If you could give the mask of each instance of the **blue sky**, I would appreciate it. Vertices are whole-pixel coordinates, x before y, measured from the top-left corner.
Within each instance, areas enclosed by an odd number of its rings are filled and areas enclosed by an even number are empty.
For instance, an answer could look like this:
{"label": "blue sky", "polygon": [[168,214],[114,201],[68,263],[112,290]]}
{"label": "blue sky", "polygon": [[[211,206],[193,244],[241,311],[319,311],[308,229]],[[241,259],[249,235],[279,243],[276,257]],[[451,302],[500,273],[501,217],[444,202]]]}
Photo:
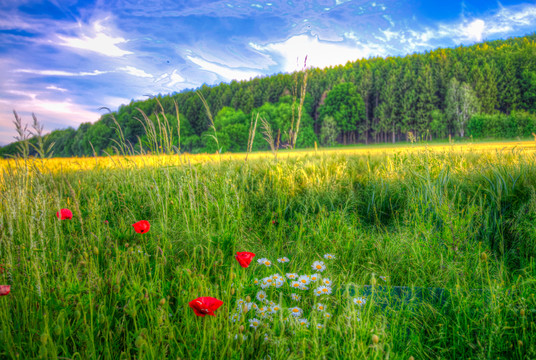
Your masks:
{"label": "blue sky", "polygon": [[48,131],[98,120],[100,107],[105,106],[114,110],[133,99],[143,99],[145,94],[166,94],[200,86],[205,83],[210,85],[300,69],[307,54],[308,66],[323,67],[374,56],[401,55],[433,49],[527,34],[536,31],[536,1],[394,1],[390,0],[240,1],[153,0],[133,1],[122,0],[96,1],[55,0],[47,1],[0,0],[0,144],[12,143],[15,132],[12,125],[14,109],[29,123],[33,111]]}

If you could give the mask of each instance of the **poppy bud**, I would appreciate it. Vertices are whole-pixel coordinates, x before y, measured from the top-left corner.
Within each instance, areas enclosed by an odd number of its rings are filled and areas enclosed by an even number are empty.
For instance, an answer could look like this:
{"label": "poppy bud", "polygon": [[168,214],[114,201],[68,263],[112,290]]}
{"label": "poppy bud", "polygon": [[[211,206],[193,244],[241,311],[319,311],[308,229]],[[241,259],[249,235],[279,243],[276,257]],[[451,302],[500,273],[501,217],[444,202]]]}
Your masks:
{"label": "poppy bud", "polygon": [[521,347],[523,346],[523,342],[520,340],[518,340],[518,346]]}
{"label": "poppy bud", "polygon": [[129,246],[129,244],[127,243],[125,243],[125,247],[128,248]]}
{"label": "poppy bud", "polygon": [[242,325],[239,327],[239,331],[242,332],[244,331],[244,325]]}
{"label": "poppy bud", "polygon": [[379,337],[378,336],[374,334],[373,336],[372,334],[372,343],[376,345],[376,343],[377,345],[379,341]]}
{"label": "poppy bud", "polygon": [[58,336],[61,334],[61,327],[58,325],[56,325],[54,329],[54,333],[57,337]]}
{"label": "poppy bud", "polygon": [[249,295],[245,297],[247,298],[246,299],[245,298],[246,302],[251,302],[251,298]]}
{"label": "poppy bud", "polygon": [[95,255],[98,255],[99,253],[99,249],[96,247],[94,247],[93,251]]}
{"label": "poppy bud", "polygon": [[486,252],[482,252],[480,256],[481,261],[486,262],[488,258],[487,254]]}
{"label": "poppy bud", "polygon": [[142,336],[138,336],[135,342],[135,344],[137,348],[141,348],[146,343],[144,338]]}
{"label": "poppy bud", "polygon": [[234,295],[235,293],[235,288],[232,288],[231,291],[231,295]]}
{"label": "poppy bud", "polygon": [[525,316],[525,310],[523,309],[520,310],[520,315],[523,316]]}
{"label": "poppy bud", "polygon": [[48,341],[48,334],[44,333],[45,334],[42,334],[40,339],[43,345],[46,345]]}
{"label": "poppy bud", "polygon": [[416,359],[412,356],[410,356],[408,360],[414,360]]}
{"label": "poppy bud", "polygon": [[146,220],[141,220],[131,225],[134,227],[135,232],[139,233],[140,234],[147,233],[150,229],[150,223]]}
{"label": "poppy bud", "polygon": [[61,210],[57,212],[56,215],[60,220],[71,220],[73,216],[71,210],[67,209],[59,209]]}
{"label": "poppy bud", "polygon": [[159,303],[159,305],[164,306],[166,302],[166,299],[164,298],[162,298]]}

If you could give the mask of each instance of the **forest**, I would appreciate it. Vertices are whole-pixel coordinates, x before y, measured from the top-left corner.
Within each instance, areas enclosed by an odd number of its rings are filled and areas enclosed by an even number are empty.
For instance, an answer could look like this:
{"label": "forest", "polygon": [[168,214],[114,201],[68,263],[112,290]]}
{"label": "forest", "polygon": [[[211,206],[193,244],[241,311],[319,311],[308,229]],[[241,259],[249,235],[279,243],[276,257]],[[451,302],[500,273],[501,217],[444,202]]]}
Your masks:
{"label": "forest", "polygon": [[[251,150],[268,150],[271,146],[296,148],[408,141],[427,141],[451,138],[523,138],[536,137],[536,33],[525,36],[450,48],[442,48],[424,53],[393,57],[363,59],[326,69],[309,68],[290,74],[279,74],[243,81],[234,81],[166,95],[161,95],[123,105],[115,112],[104,113],[96,123],[83,123],[78,127],[52,131],[41,139],[41,148],[51,148],[54,156],[63,157],[114,154],[119,143],[129,144],[133,150],[151,143],[151,137],[165,135],[167,140],[166,152],[213,153],[246,151],[252,133]],[[7,157],[17,153],[19,147],[16,142],[0,148],[0,156]],[[37,152],[39,139],[33,136],[30,156]]]}

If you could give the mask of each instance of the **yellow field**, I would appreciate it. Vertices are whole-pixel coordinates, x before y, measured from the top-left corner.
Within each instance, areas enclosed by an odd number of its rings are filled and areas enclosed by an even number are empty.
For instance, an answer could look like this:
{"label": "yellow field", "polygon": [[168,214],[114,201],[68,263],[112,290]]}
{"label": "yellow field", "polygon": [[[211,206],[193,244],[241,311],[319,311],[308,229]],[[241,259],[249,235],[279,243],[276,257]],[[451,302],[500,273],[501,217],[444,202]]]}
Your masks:
{"label": "yellow field", "polygon": [[[510,141],[500,142],[490,142],[455,144],[429,144],[423,145],[419,144],[407,145],[386,144],[337,148],[320,148],[316,150],[283,150],[278,153],[278,159],[299,158],[320,155],[351,155],[376,156],[405,153],[416,153],[425,151],[467,153],[500,153],[516,151],[527,153],[532,153],[536,151],[536,141]],[[112,156],[69,158],[55,158],[39,160],[31,164],[38,165],[40,169],[53,172],[60,171],[84,171],[99,168],[121,168],[155,166],[178,166],[192,164],[214,163],[220,161],[245,160],[246,153],[204,154],[156,155],[122,156]],[[6,159],[0,159],[0,169],[16,169],[15,163],[22,160]],[[255,152],[248,155],[249,160],[268,158],[275,156],[270,152]]]}

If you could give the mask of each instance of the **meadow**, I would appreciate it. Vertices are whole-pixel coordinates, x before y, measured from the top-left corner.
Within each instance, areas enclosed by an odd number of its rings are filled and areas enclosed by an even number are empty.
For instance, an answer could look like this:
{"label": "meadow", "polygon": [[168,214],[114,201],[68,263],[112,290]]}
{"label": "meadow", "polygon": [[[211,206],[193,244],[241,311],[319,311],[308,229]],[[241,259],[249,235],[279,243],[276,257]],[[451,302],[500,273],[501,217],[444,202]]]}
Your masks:
{"label": "meadow", "polygon": [[[70,159],[22,159],[0,160],[0,284],[11,286],[9,294],[0,297],[0,358],[29,359],[356,359],[536,359],[536,266],[536,162],[534,141],[480,144],[360,148],[280,152],[277,159],[268,153],[221,155],[120,156]],[[210,316],[198,316],[188,304],[199,297],[215,297],[224,303]],[[235,257],[238,251],[256,253],[248,267],[242,267]],[[141,220],[150,222],[150,231],[139,235],[132,225]],[[62,209],[71,209],[72,219],[60,220],[55,214]]]}

